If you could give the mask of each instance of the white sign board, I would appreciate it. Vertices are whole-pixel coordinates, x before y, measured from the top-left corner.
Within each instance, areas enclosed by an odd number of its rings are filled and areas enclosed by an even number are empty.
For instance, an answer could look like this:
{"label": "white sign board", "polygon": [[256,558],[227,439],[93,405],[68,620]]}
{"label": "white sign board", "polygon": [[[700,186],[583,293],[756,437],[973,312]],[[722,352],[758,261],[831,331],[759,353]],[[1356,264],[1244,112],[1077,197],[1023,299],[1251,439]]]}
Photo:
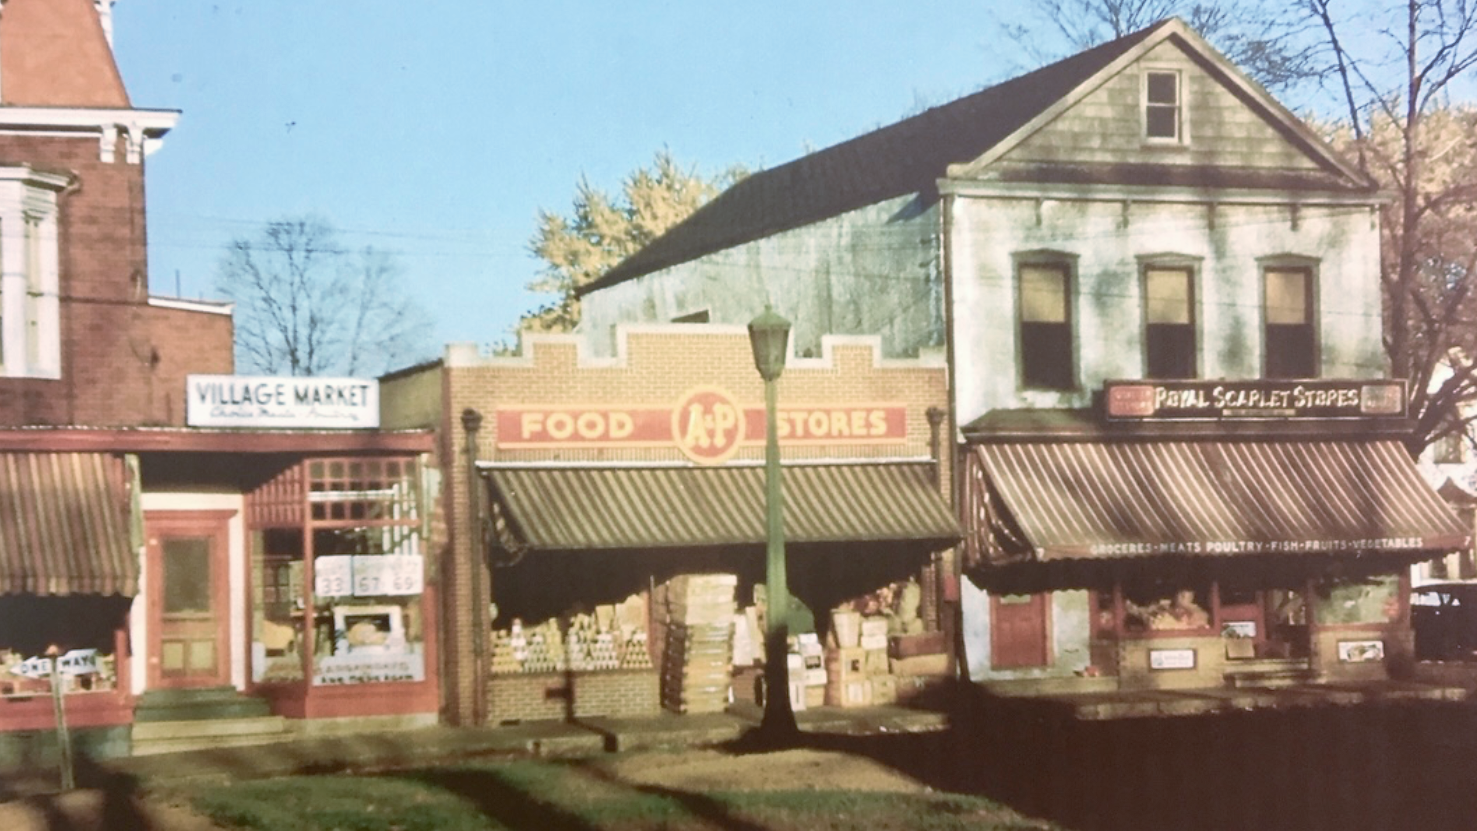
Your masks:
{"label": "white sign board", "polygon": [[424,656],[419,653],[397,653],[399,654],[363,655],[354,654],[326,656],[318,659],[312,683],[318,686],[389,682],[424,681]]}
{"label": "white sign board", "polygon": [[353,595],[352,562],[353,558],[349,555],[331,555],[318,557],[313,560],[314,594],[318,597],[344,597]]}
{"label": "white sign board", "polygon": [[1194,649],[1150,649],[1149,653],[1150,669],[1155,670],[1169,670],[1194,669],[1196,665],[1196,653]]}
{"label": "white sign board", "polygon": [[329,555],[317,557],[314,561],[314,594],[321,598],[342,597],[409,596],[422,594],[424,566],[422,555],[373,555],[367,556]]}
{"label": "white sign board", "polygon": [[366,429],[379,427],[379,385],[375,379],[271,377],[216,375],[189,375],[187,379],[186,421],[189,426],[200,427],[304,428],[325,429]]}
{"label": "white sign board", "polygon": [[423,561],[421,555],[381,555],[377,556],[354,556],[352,566],[354,595],[363,597],[397,595],[419,595],[423,590]]}
{"label": "white sign board", "polygon": [[[74,649],[58,657],[58,673],[63,676],[76,676],[97,673],[96,656],[96,649]],[[51,675],[51,659],[43,656],[33,656],[11,667],[10,673],[33,679],[48,679]]]}

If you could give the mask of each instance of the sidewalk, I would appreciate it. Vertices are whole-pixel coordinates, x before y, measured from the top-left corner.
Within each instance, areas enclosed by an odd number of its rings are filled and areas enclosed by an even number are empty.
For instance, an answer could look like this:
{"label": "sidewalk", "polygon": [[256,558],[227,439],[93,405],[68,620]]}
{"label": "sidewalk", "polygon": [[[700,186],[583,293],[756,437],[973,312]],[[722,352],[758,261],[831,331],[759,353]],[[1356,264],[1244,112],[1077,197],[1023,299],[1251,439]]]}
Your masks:
{"label": "sidewalk", "polygon": [[[689,715],[664,714],[648,718],[609,719],[599,718],[570,722],[538,722],[496,727],[437,727],[403,731],[298,738],[266,745],[199,750],[113,760],[108,767],[145,785],[195,780],[260,778],[296,774],[405,767],[494,755],[583,756],[634,750],[709,746],[733,741],[758,724],[761,713],[757,707],[740,707],[725,713]],[[819,733],[858,734],[942,730],[948,721],[943,713],[897,707],[848,709],[827,708],[796,713],[802,731]]]}
{"label": "sidewalk", "polygon": [[[78,773],[84,788],[94,780],[121,777],[142,788],[180,782],[248,779],[291,775],[386,769],[444,763],[460,759],[501,755],[560,756],[576,757],[623,751],[710,746],[736,740],[759,723],[762,712],[754,705],[739,705],[724,713],[689,715],[664,714],[648,718],[588,719],[575,722],[537,722],[495,727],[435,727],[410,730],[323,736],[302,736],[268,744],[195,750],[106,760]],[[947,714],[932,710],[887,706],[851,709],[825,708],[796,713],[802,732],[848,735],[935,731],[947,726]],[[0,777],[0,801],[8,794],[22,794],[55,789],[55,775],[26,776],[25,781]]]}

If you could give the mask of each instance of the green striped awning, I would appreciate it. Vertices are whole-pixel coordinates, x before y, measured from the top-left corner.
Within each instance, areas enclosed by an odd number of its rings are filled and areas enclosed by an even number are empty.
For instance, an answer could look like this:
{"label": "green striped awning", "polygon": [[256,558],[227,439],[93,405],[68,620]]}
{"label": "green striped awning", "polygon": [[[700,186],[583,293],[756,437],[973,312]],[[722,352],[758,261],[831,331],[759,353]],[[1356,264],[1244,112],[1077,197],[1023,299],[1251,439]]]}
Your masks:
{"label": "green striped awning", "polygon": [[140,564],[130,542],[130,505],[123,461],[115,456],[99,453],[0,453],[0,594],[66,595],[70,594],[137,595]]}
{"label": "green striped awning", "polygon": [[1008,559],[1024,555],[1039,560],[1179,554],[1211,556],[1329,552],[1382,552],[1424,557],[1470,545],[1470,531],[1421,477],[1400,443],[1389,441],[1122,441],[1118,442],[1020,442],[980,445],[966,466],[965,481],[974,534],[988,532],[994,553]]}
{"label": "green striped awning", "polygon": [[[763,466],[532,466],[492,464],[481,467],[503,524],[505,541],[526,550],[565,551],[763,545],[765,541],[765,474]],[[783,469],[785,536],[788,544],[902,541],[947,547],[961,536],[953,514],[934,483],[931,462],[883,462],[788,464]]]}

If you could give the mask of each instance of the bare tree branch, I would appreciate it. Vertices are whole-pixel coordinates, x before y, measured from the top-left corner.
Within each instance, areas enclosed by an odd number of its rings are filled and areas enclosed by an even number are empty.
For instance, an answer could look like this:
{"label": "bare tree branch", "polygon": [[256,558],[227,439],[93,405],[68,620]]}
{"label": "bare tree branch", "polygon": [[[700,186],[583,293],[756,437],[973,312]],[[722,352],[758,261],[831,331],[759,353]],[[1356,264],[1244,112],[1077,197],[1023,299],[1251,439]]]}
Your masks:
{"label": "bare tree branch", "polygon": [[217,269],[216,290],[236,303],[236,345],[238,365],[247,372],[299,376],[377,374],[426,354],[430,330],[429,318],[399,286],[399,268],[391,256],[368,247],[354,254],[339,246],[334,230],[322,220],[304,217],[270,222],[255,237],[236,239],[229,246]]}

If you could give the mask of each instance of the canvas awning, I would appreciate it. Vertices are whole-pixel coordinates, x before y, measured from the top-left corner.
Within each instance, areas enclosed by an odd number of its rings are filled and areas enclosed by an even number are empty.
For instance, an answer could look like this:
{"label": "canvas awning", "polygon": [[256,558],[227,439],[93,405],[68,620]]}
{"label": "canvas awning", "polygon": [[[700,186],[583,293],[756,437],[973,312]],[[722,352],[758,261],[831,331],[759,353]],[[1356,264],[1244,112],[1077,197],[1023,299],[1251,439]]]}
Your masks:
{"label": "canvas awning", "polygon": [[1415,553],[1448,550],[1467,545],[1469,531],[1421,477],[1398,441],[1088,441],[982,444],[974,449],[985,476],[971,479],[971,488],[985,488],[992,537],[990,547],[1005,559],[1053,560],[1179,554],[1208,556],[1355,552]]}
{"label": "canvas awning", "polygon": [[71,594],[135,595],[138,589],[139,563],[130,541],[130,505],[123,462],[116,456],[99,453],[0,453],[0,594],[66,595]]}
{"label": "canvas awning", "polygon": [[[765,475],[763,466],[514,466],[487,465],[482,468],[504,525],[505,544],[533,551],[569,551],[599,549],[663,549],[765,544]],[[900,541],[944,548],[960,538],[957,522],[933,481],[932,464],[927,462],[849,462],[843,463],[787,464],[783,471],[786,542],[795,544]]]}

